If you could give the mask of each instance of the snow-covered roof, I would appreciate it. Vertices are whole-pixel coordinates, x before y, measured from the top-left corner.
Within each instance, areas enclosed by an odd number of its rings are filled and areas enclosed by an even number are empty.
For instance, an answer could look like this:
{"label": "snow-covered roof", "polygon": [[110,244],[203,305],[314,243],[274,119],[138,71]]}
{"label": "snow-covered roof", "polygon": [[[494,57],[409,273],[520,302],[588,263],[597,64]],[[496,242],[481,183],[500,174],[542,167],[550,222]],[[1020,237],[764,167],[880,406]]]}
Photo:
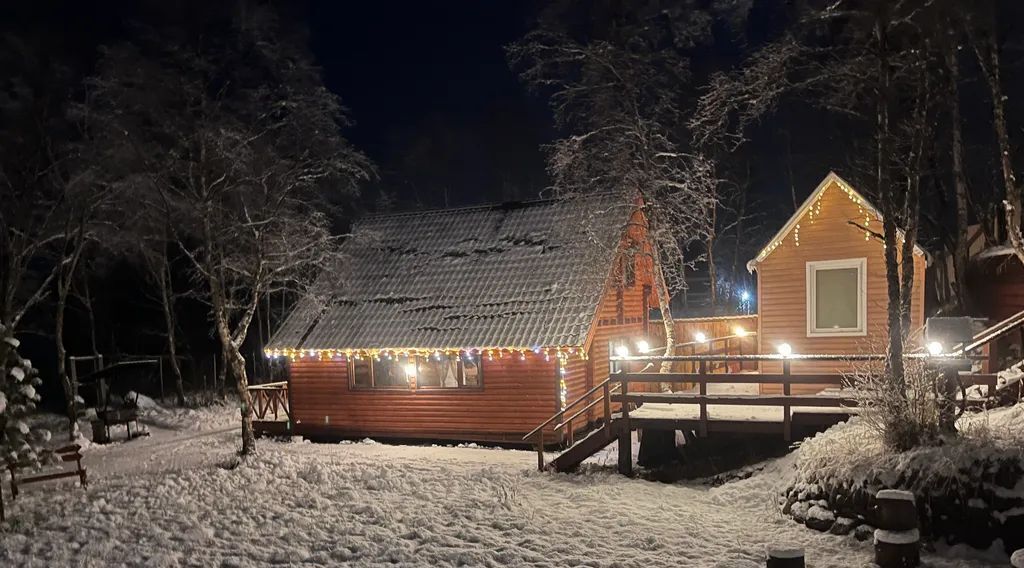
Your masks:
{"label": "snow-covered roof", "polygon": [[343,248],[347,257],[344,282],[335,287],[332,299],[325,308],[311,299],[302,300],[268,344],[267,349],[359,350],[582,346],[585,342],[612,267],[613,255],[633,207],[610,194],[567,200],[548,200],[374,216],[360,222]]}
{"label": "snow-covered roof", "polygon": [[[860,206],[874,215],[877,220],[881,220],[882,216],[879,210],[835,172],[831,171],[822,181],[777,233],[769,240],[767,245],[760,251],[756,257],[747,263],[748,271],[753,272],[758,264],[764,261],[796,226],[813,205],[821,194],[834,183]],[[927,253],[915,243],[914,252],[927,258]],[[897,229],[898,236],[902,239],[904,235],[902,230]]]}

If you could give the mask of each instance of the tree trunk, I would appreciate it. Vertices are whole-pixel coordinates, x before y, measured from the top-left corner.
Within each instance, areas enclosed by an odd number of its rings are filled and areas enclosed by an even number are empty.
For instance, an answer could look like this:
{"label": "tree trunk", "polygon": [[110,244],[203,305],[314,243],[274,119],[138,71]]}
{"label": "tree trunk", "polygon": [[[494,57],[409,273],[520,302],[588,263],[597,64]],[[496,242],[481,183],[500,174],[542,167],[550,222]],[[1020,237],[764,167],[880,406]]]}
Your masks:
{"label": "tree trunk", "polygon": [[184,406],[186,401],[183,386],[183,378],[177,357],[175,328],[176,326],[170,278],[169,268],[166,257],[163,257],[162,265],[159,269],[158,284],[160,288],[162,306],[165,323],[168,355],[174,379],[177,402],[178,406]]}
{"label": "tree trunk", "polygon": [[65,409],[68,422],[68,436],[70,441],[74,440],[78,431],[77,424],[77,385],[68,373],[67,368],[67,355],[63,337],[67,299],[70,287],[65,281],[71,277],[62,273],[58,281],[58,296],[55,317],[55,343],[57,359],[57,374],[60,379],[65,398]]}
{"label": "tree trunk", "polygon": [[[69,424],[69,440],[73,441],[78,431],[77,420],[78,402],[77,404],[78,388],[77,381],[70,376],[67,371],[67,354],[63,336],[67,300],[71,290],[72,283],[82,251],[84,226],[80,225],[75,234],[70,240],[65,240],[65,254],[69,253],[70,246],[70,257],[63,260],[64,264],[59,270],[57,276],[57,290],[58,294],[55,318],[55,343],[57,359],[57,373],[60,380],[65,397],[65,408]],[[68,235],[69,231],[64,234]]]}
{"label": "tree trunk", "polygon": [[[675,355],[675,346],[676,342],[674,320],[671,311],[671,299],[662,268],[659,252],[655,249],[652,253],[652,262],[655,282],[654,288],[662,318],[665,334],[666,345],[664,355],[669,356]],[[659,373],[670,373],[672,369],[672,363],[668,361],[662,361]],[[663,381],[659,385],[661,392],[671,392],[672,388],[671,384]]]}
{"label": "tree trunk", "polygon": [[238,346],[233,343],[228,343],[224,355],[230,364],[231,372],[235,379],[235,384],[240,403],[240,409],[242,425],[242,447],[240,453],[243,457],[254,454],[256,450],[255,438],[252,421],[253,416],[252,409],[252,400],[248,388],[248,384],[244,358]]}
{"label": "tree trunk", "polygon": [[1000,62],[995,32],[993,31],[986,39],[984,49],[975,42],[975,51],[989,86],[993,105],[993,122],[1000,154],[1000,163],[1006,191],[1005,209],[1006,227],[1010,242],[1018,259],[1024,264],[1024,238],[1021,233],[1021,209],[1022,203],[1021,188],[1017,185],[1012,162],[1012,151],[1008,130],[1005,106],[1005,97],[1002,90]]}
{"label": "tree trunk", "polygon": [[952,171],[955,191],[956,211],[956,238],[953,262],[956,281],[955,289],[961,313],[965,315],[971,314],[969,297],[966,285],[966,274],[969,260],[968,239],[969,207],[966,177],[964,172],[963,145],[959,98],[959,77],[958,42],[952,41],[946,56],[950,77],[950,91],[949,95],[951,118],[951,135]]}
{"label": "tree trunk", "polygon": [[919,92],[914,110],[913,136],[907,168],[907,191],[905,196],[903,212],[904,228],[904,238],[900,252],[901,269],[900,302],[901,318],[901,343],[906,344],[912,325],[912,310],[913,288],[915,277],[914,250],[918,231],[920,212],[920,181],[925,140],[929,132],[927,119],[930,96],[930,84],[926,75],[922,74]]}
{"label": "tree trunk", "polygon": [[887,14],[883,13],[887,9],[884,5],[878,7],[882,12],[876,18],[875,32],[878,45],[878,78],[876,110],[877,190],[881,203],[883,219],[884,257],[886,266],[888,343],[886,362],[886,371],[892,388],[897,396],[905,396],[901,302],[901,286],[897,253],[897,232],[895,214],[895,198],[888,174],[890,153],[889,144],[890,133],[889,112],[891,93],[891,71],[888,58],[887,25]]}

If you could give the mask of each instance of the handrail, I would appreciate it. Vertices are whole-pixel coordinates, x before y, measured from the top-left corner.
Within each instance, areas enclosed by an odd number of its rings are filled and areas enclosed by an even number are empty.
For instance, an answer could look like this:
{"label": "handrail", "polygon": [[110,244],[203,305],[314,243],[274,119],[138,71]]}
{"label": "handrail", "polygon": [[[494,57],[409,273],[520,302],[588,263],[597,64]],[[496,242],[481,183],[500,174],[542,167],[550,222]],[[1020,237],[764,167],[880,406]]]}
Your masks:
{"label": "handrail", "polygon": [[280,382],[257,384],[259,385],[248,385],[247,388],[249,390],[268,390],[275,389],[287,388],[288,382],[286,381],[278,381]]}
{"label": "handrail", "polygon": [[[573,422],[577,418],[604,400],[599,398],[594,400],[571,416],[555,426],[554,429],[558,430]],[[620,389],[621,391],[621,384],[611,387],[610,392],[613,394],[617,394]]]}
{"label": "handrail", "polygon": [[960,344],[956,346],[959,349],[954,349],[953,353],[963,353],[971,351],[998,338],[1004,334],[1019,326],[1024,325],[1024,311],[1021,311],[979,332],[973,336],[971,342],[966,345]]}
{"label": "handrail", "polygon": [[757,336],[757,331],[749,331],[741,335],[735,334],[712,338],[708,338],[703,341],[693,341],[680,343],[676,343],[674,347],[687,347],[707,344],[709,345],[717,342],[728,341],[734,339],[744,339],[748,337],[753,337]]}
{"label": "handrail", "polygon": [[[648,355],[610,356],[609,360],[615,362],[698,362],[765,361],[780,361],[784,362],[801,361],[867,361],[884,360],[887,356],[883,354],[792,354],[784,356],[780,354],[751,354],[749,355]],[[905,353],[904,359],[928,359],[938,361],[961,360],[965,357],[957,357],[952,354],[932,355],[928,353]]]}
{"label": "handrail", "polygon": [[531,438],[556,419],[565,414],[566,411],[598,391],[611,381],[610,377],[595,386],[553,415],[523,437],[522,440],[526,441]]}

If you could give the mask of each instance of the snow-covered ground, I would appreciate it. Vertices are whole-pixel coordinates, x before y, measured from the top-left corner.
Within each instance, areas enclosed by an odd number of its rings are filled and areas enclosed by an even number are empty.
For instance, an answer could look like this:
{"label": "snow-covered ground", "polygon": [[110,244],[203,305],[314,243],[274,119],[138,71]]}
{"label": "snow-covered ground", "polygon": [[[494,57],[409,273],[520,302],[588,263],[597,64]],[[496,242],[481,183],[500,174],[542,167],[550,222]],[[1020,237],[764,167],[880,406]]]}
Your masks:
{"label": "snow-covered ground", "polygon": [[[194,413],[150,411],[150,437],[85,450],[91,485],[84,491],[71,482],[32,486],[7,510],[12,519],[0,533],[0,566],[207,566],[316,565],[486,566],[759,567],[766,545],[806,547],[808,564],[819,568],[868,566],[872,545],[844,537],[816,533],[778,514],[775,498],[793,471],[793,456],[776,461],[750,478],[713,488],[698,484],[665,484],[626,478],[592,465],[578,476],[534,472],[535,456],[529,452],[466,447],[392,446],[370,442],[334,444],[259,441],[259,456],[240,464],[234,456],[239,441],[233,408]],[[1006,566],[1006,555],[957,548],[925,555],[928,567]]]}

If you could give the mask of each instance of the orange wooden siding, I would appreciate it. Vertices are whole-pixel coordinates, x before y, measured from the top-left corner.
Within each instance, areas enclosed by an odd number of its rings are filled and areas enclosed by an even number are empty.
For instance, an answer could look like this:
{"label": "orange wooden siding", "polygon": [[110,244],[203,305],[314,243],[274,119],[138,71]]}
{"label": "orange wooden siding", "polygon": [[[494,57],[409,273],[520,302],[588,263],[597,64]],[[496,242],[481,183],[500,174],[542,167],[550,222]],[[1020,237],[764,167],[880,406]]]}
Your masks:
{"label": "orange wooden siding", "polygon": [[[815,353],[838,354],[884,352],[886,343],[887,311],[886,275],[882,242],[872,236],[865,240],[865,231],[849,223],[865,225],[865,214],[833,181],[822,195],[819,212],[812,217],[805,214],[800,221],[798,246],[794,233],[790,232],[779,246],[757,265],[760,353],[775,353],[778,344],[789,343],[795,353]],[[807,295],[806,272],[808,262],[866,258],[866,336],[807,337]],[[926,262],[922,255],[916,254],[911,320],[915,330],[924,325],[924,279]],[[803,374],[848,372],[852,366],[830,362],[793,362],[792,372]],[[781,363],[762,363],[762,371],[768,373],[781,372]],[[881,223],[871,214],[868,228],[877,232],[881,230]]]}
{"label": "orange wooden siding", "polygon": [[402,438],[454,439],[517,441],[558,409],[556,360],[545,361],[543,355],[528,354],[524,361],[517,356],[482,361],[483,388],[478,390],[439,389],[435,390],[350,390],[346,363],[340,360],[328,361],[298,360],[291,363],[290,376],[294,432],[301,435],[378,436]]}

